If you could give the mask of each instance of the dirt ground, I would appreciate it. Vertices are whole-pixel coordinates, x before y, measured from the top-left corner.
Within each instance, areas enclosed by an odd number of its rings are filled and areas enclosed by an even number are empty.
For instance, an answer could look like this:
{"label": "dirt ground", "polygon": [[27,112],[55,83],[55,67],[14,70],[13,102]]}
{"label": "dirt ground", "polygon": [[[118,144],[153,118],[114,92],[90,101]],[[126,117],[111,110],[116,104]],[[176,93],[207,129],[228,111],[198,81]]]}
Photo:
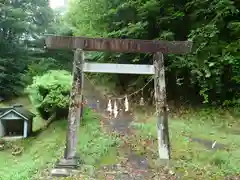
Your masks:
{"label": "dirt ground", "polygon": [[[154,179],[158,180],[159,179],[163,180],[180,179],[168,169],[161,168],[157,169],[151,169],[149,165],[149,160],[144,155],[140,155],[136,152],[126,143],[121,147],[119,149],[119,153],[121,161],[119,163],[106,166],[102,166],[96,174],[96,179],[129,180],[145,180],[149,179],[154,180]],[[87,101],[87,103],[90,107],[94,108],[98,107],[97,111],[98,111],[103,118],[104,125],[105,129],[110,133],[117,133],[122,139],[126,138],[134,133],[133,129],[130,125],[134,118],[131,112],[125,112],[121,110],[117,118],[106,118],[109,116],[106,112],[107,98],[105,94],[98,92],[87,80],[84,83],[85,90],[84,91],[84,96]],[[96,105],[99,100],[99,106]]]}

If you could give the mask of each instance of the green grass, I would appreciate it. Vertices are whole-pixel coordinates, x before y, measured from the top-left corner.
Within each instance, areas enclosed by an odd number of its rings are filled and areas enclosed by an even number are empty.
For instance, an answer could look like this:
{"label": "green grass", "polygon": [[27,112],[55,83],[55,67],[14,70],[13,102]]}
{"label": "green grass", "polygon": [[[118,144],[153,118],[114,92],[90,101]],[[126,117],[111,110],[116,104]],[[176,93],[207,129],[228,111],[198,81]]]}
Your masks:
{"label": "green grass", "polygon": [[117,137],[109,135],[102,131],[100,124],[99,117],[90,110],[86,108],[85,111],[84,116],[84,120],[81,126],[79,136],[79,143],[78,150],[84,159],[84,164],[93,165],[95,165],[105,157],[104,155],[108,155],[108,154],[112,149],[111,153],[115,152],[116,148],[116,147],[119,143],[119,139]]}
{"label": "green grass", "polygon": [[[67,120],[59,120],[50,125],[50,127],[39,134],[38,136],[16,141],[13,144],[19,147],[24,147],[24,150],[22,154],[18,156],[14,156],[10,153],[12,152],[11,148],[0,152],[0,179],[7,180],[23,180],[38,179],[44,175],[43,173],[47,168],[51,168],[56,161],[61,158],[63,154],[63,150],[66,137]],[[84,112],[83,120],[80,128],[78,136],[79,140],[78,151],[80,155],[84,161],[84,164],[93,166],[99,163],[110,163],[105,161],[108,154],[112,152],[115,157],[116,145],[118,144],[118,140],[116,137],[110,136],[102,132],[99,119],[96,114],[91,111],[90,109],[86,108]],[[34,122],[35,130],[40,129],[43,123],[37,121],[41,121],[41,118],[37,117]],[[30,107],[26,100],[25,105]],[[21,102],[25,101],[25,99],[21,99]]]}
{"label": "green grass", "polygon": [[[233,134],[233,129],[240,132],[239,123],[240,125],[240,117],[234,117],[232,112],[212,109],[203,109],[199,110],[184,110],[176,115],[173,114],[169,121],[170,123],[170,131],[172,151],[173,163],[175,170],[182,175],[183,179],[200,179],[221,180],[225,176],[240,173],[240,135]],[[38,179],[43,176],[46,169],[51,168],[58,158],[59,160],[63,154],[67,124],[66,120],[60,120],[55,122],[47,129],[37,136],[14,142],[13,144],[20,147],[24,147],[23,153],[18,156],[13,156],[11,148],[0,152],[0,180],[23,180]],[[92,173],[101,165],[116,164],[117,162],[119,139],[112,135],[104,133],[101,128],[99,117],[89,109],[87,107],[84,111],[84,116],[78,136],[79,138],[78,152],[84,161],[84,166],[88,175]],[[136,119],[133,124],[136,129],[136,135],[128,138],[131,146],[137,153],[146,155],[150,162],[150,166],[157,169],[158,165],[157,143],[156,134],[156,118],[152,117],[143,122],[141,120],[145,119],[143,114],[137,114]],[[209,150],[201,144],[189,141],[188,137],[192,137],[210,140],[217,140],[218,143],[225,144],[228,149],[215,151]],[[37,113],[26,98],[20,98],[9,103],[20,103],[32,111]],[[34,120],[34,130],[40,129],[45,123],[38,115]],[[143,144],[148,140],[153,140],[153,144]],[[1,104],[0,106],[6,106],[7,104]]]}
{"label": "green grass", "polygon": [[24,152],[19,156],[13,156],[11,153],[11,149],[2,151],[0,151],[0,177],[4,180],[6,179],[11,180],[25,180],[29,179],[40,170],[53,163],[56,159],[62,155],[62,149],[65,138],[65,130],[66,122],[60,121],[51,125],[46,131],[42,132],[39,136],[26,139],[26,140],[17,141],[14,143],[18,146],[24,147]]}
{"label": "green grass", "polygon": [[[224,176],[231,175],[235,175],[240,173],[240,133],[237,135],[231,132],[229,125],[239,123],[240,119],[239,118],[230,116],[230,114],[222,111],[206,109],[186,112],[183,116],[170,118],[169,122],[172,151],[173,163],[176,171],[182,175],[184,179],[223,179]],[[157,158],[156,122],[156,118],[150,118],[146,123],[138,122],[134,122],[133,124],[136,128],[139,141],[154,138],[154,144],[147,149],[151,149],[152,153],[155,153],[155,158]],[[207,149],[205,146],[196,142],[189,141],[188,137],[194,137],[214,141],[212,140],[217,140],[218,143],[225,144],[227,148],[223,150],[219,150],[215,151]],[[148,153],[147,150],[141,150],[141,146],[137,149],[143,153]]]}

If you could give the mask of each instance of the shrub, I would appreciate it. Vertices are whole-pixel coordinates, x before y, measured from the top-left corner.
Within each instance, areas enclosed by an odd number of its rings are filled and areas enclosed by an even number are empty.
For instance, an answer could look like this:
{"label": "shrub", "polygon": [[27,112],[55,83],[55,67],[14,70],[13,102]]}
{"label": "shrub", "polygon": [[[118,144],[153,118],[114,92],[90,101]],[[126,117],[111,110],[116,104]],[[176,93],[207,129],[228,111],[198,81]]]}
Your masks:
{"label": "shrub", "polygon": [[35,107],[41,116],[42,118],[47,119],[54,113],[59,117],[59,116],[62,118],[66,116],[68,112],[69,98],[71,87],[72,78],[70,73],[64,70],[51,70],[41,76],[35,76],[33,79],[33,83],[26,88],[26,91],[32,103]]}

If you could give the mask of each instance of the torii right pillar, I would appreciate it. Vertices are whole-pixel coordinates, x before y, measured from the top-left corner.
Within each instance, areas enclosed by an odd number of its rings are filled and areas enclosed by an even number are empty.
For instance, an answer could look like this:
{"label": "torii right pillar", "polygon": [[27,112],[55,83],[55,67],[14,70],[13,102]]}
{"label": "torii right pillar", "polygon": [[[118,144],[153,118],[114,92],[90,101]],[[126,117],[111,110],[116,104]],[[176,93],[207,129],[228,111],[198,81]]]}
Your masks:
{"label": "torii right pillar", "polygon": [[165,72],[164,62],[164,58],[163,53],[159,52],[158,52],[154,54],[154,60],[155,76],[154,80],[155,98],[156,105],[157,119],[157,127],[158,145],[158,149],[159,153],[160,163],[166,166],[167,165],[168,166],[169,165],[170,155],[170,142],[169,138],[168,121],[168,112],[166,93]]}

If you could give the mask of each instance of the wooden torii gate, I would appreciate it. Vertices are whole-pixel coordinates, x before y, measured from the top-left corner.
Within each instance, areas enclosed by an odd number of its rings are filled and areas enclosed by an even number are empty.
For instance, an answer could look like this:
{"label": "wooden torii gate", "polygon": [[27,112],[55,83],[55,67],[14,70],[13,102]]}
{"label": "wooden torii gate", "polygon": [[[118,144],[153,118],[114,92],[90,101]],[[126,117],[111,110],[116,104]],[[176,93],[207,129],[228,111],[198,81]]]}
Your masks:
{"label": "wooden torii gate", "polygon": [[[185,54],[190,52],[192,47],[192,41],[170,41],[148,40],[126,39],[95,38],[59,36],[48,35],[46,39],[46,44],[47,48],[56,49],[70,49],[75,50],[73,66],[73,81],[70,102],[68,120],[68,131],[66,141],[66,146],[64,156],[64,158],[59,162],[57,167],[62,168],[66,168],[68,167],[75,168],[77,164],[76,156],[77,142],[77,133],[80,123],[82,98],[83,92],[83,72],[117,73],[132,74],[155,74],[154,82],[157,117],[157,127],[159,150],[159,155],[160,159],[168,162],[170,158],[170,144],[168,126],[168,119],[166,93],[164,59],[163,54],[173,53],[174,54]],[[84,62],[84,51],[103,51],[133,53],[153,53],[154,64],[152,65],[115,64],[103,63],[90,63]]]}

